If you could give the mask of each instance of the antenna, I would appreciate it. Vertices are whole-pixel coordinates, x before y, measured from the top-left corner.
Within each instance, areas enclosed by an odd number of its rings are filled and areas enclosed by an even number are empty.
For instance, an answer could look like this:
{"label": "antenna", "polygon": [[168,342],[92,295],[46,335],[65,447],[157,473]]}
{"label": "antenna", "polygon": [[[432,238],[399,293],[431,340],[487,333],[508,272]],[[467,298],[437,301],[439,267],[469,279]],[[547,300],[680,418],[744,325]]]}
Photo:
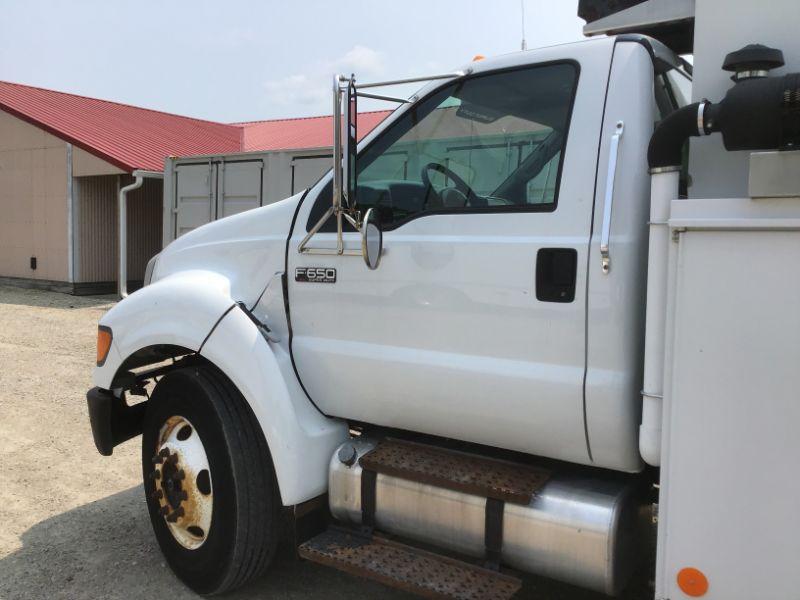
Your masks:
{"label": "antenna", "polygon": [[525,35],[525,13],[524,0],[520,0],[521,12],[521,34],[522,32],[521,50],[523,51],[527,50],[527,45]]}

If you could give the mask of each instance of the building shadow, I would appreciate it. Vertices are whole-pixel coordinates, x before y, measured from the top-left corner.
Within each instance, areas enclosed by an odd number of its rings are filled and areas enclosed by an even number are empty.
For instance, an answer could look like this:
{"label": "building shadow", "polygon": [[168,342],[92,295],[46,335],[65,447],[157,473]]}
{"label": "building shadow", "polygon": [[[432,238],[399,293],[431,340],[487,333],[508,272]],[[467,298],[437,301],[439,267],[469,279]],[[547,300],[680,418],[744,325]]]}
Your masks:
{"label": "building shadow", "polygon": [[118,299],[116,295],[88,296],[76,296],[71,294],[40,289],[21,287],[0,283],[0,305],[7,304],[24,306],[63,309],[88,308],[111,308]]}

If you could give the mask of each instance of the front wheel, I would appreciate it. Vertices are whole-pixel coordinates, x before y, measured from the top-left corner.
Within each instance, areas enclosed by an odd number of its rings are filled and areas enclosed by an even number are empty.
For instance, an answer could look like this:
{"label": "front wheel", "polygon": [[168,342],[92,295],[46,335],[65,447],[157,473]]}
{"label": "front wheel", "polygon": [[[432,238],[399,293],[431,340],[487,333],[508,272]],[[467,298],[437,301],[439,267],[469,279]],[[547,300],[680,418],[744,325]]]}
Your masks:
{"label": "front wheel", "polygon": [[261,428],[247,403],[235,387],[217,370],[209,365],[181,369],[168,374],[156,386],[146,412],[142,442],[142,462],[148,510],[157,541],[170,567],[183,582],[199,594],[217,594],[234,589],[262,574],[274,555],[279,533],[279,499],[272,461]]}

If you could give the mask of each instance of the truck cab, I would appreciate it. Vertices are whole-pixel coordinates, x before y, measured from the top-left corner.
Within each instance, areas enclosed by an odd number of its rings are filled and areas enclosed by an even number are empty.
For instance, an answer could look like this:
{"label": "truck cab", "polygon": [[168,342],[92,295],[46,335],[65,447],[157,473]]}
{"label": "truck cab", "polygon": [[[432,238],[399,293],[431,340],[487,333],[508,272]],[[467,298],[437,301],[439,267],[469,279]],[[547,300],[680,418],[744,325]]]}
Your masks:
{"label": "truck cab", "polygon": [[[376,210],[382,226],[384,254],[378,268],[370,271],[356,255],[315,253],[337,245],[333,219],[308,244],[314,252],[298,252],[298,246],[331,204],[331,178],[322,179],[302,200],[288,243],[287,270],[292,326],[291,351],[298,375],[315,406],[328,415],[629,472],[641,470],[638,441],[649,177],[643,152],[658,116],[654,89],[669,82],[654,64],[653,46],[668,54],[656,41],[640,37],[594,40],[470,63],[470,75],[429,85],[415,102],[403,105],[387,123],[360,145],[357,161],[357,203],[360,211]],[[611,140],[623,122],[611,225],[612,269],[603,273],[599,248]],[[316,282],[297,274],[320,268],[336,270],[336,283]],[[360,251],[360,234],[348,227],[343,236],[345,250]]]}
{"label": "truck cab", "polygon": [[[357,145],[356,99],[366,87],[352,77],[334,80],[334,169],[309,189],[291,198],[202,226],[171,243],[148,266],[145,284],[101,318],[94,386],[88,396],[93,433],[99,452],[109,456],[116,445],[142,433],[142,462],[148,508],[158,543],[177,575],[198,593],[221,593],[243,584],[266,570],[285,531],[301,556],[437,598],[510,598],[520,586],[508,567],[615,595],[627,585],[655,531],[662,427],[651,411],[661,411],[662,389],[651,389],[645,357],[664,363],[668,236],[654,209],[686,193],[686,157],[654,164],[654,128],[662,120],[688,118],[690,136],[717,132],[712,104],[689,105],[692,68],[660,41],[640,34],[621,34],[471,62],[459,71],[433,78]],[[436,547],[447,557],[417,549],[413,542]],[[417,566],[402,576],[399,563]]]}

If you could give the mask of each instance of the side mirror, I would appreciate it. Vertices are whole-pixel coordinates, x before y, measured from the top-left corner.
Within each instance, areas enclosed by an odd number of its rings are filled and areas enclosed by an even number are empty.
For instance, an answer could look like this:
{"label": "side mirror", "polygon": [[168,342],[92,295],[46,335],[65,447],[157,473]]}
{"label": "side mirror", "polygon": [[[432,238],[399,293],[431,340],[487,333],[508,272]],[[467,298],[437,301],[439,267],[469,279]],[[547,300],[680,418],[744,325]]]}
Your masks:
{"label": "side mirror", "polygon": [[370,270],[375,270],[379,265],[383,249],[382,244],[382,231],[377,214],[372,207],[367,211],[363,220],[360,233],[362,237],[362,255],[366,264]]}

